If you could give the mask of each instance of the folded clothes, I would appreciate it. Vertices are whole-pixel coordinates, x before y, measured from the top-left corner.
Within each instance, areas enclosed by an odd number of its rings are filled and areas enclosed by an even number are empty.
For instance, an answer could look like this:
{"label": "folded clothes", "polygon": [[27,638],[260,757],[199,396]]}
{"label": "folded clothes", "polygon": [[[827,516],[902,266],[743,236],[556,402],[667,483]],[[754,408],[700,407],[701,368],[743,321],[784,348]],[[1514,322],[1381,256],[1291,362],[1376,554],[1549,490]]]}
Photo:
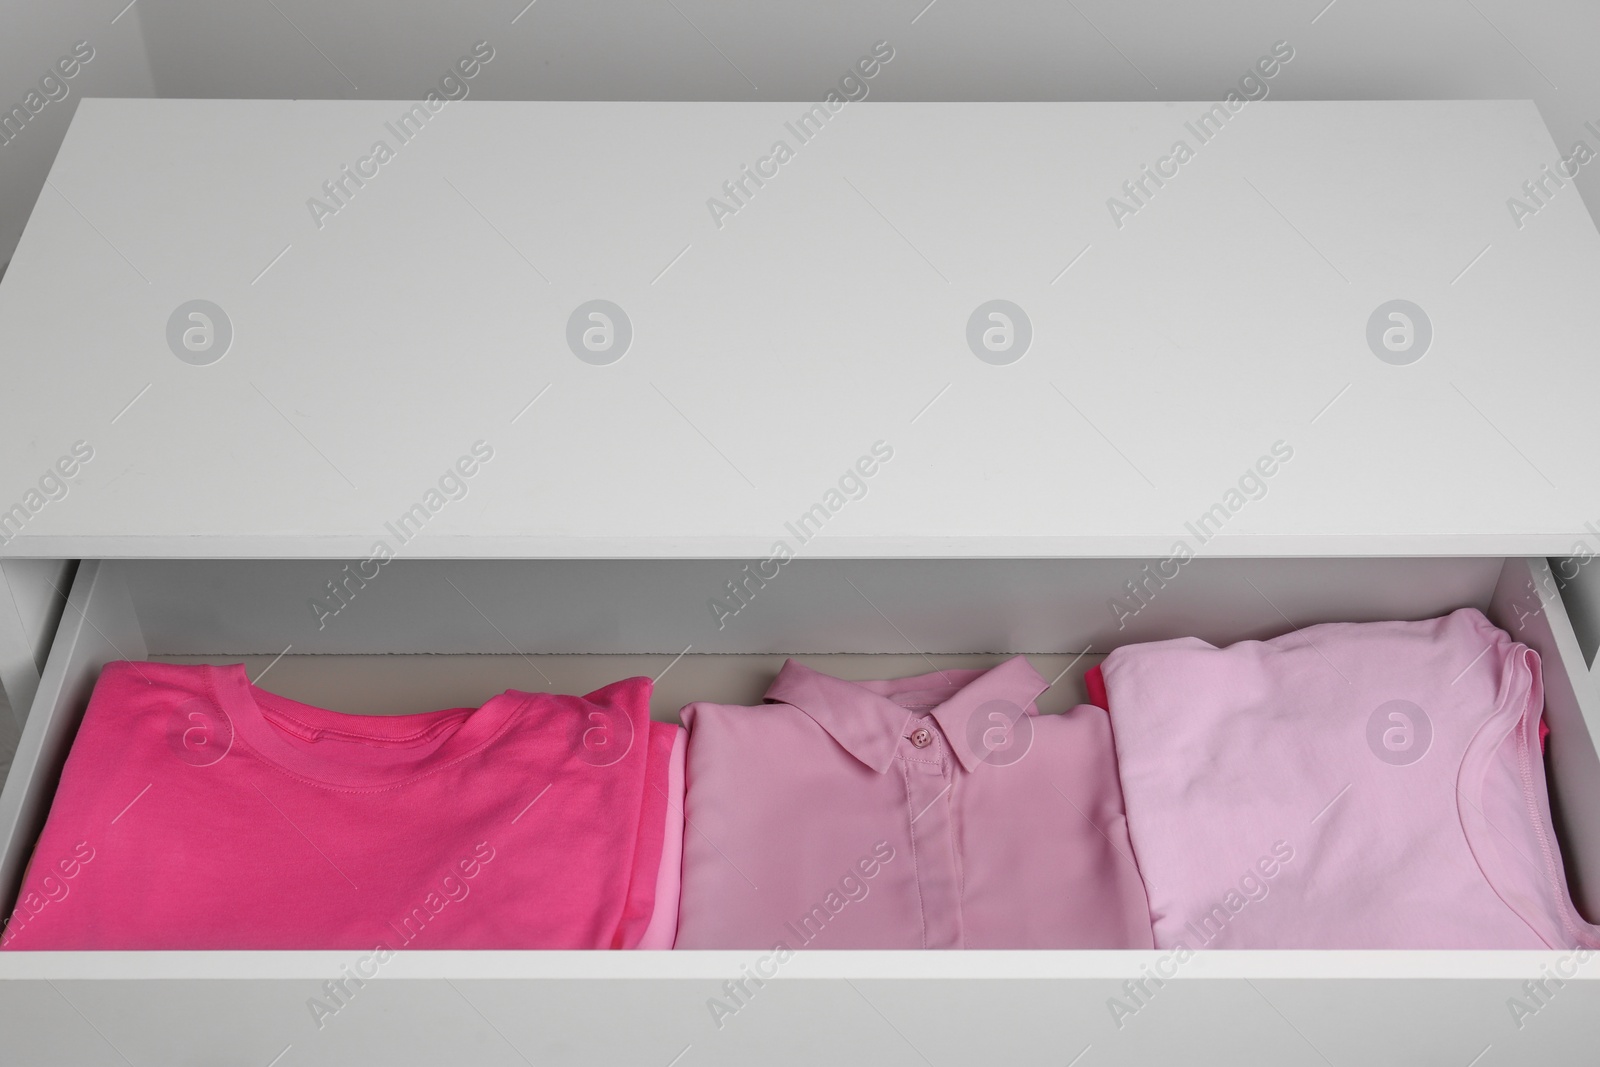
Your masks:
{"label": "folded clothes", "polygon": [[581,697],[507,691],[480,707],[393,716],[340,714],[273,695],[251,684],[243,668],[119,662],[106,665],[92,696],[3,940],[6,949],[318,949],[383,950],[667,947],[676,913],[679,797],[673,796],[672,754],[681,729],[649,720],[650,680],[630,678]]}
{"label": "folded clothes", "polygon": [[696,702],[683,710],[689,728],[683,894],[677,947],[779,950],[807,948],[1150,948],[1152,937],[1143,890],[1130,853],[1106,714],[1085,704],[1063,715],[1039,715],[1034,701],[1047,685],[1023,657],[1016,657],[988,671],[946,670],[894,681],[851,682],[830,677],[789,660],[756,708]]}
{"label": "folded clothes", "polygon": [[1539,741],[1543,694],[1538,656],[1470,608],[1430,621],[1319,624],[1264,642],[1246,641],[1221,649],[1191,637],[1113,650],[1101,667],[1115,741],[1132,845],[1145,881],[1158,948],[1540,949],[1600,946],[1600,930],[1584,921],[1571,902],[1552,824]]}
{"label": "folded clothes", "polygon": [[1093,704],[1041,716],[1035,703],[1047,684],[1021,655],[988,670],[945,670],[891,681],[843,681],[788,660],[758,707],[696,702],[682,711],[688,729],[649,721],[650,680],[629,678],[581,697],[506,691],[481,706],[405,715],[347,715],[299,703],[253,686],[243,668],[112,662],[96,685],[0,945],[5,950],[348,949],[380,964],[398,949],[680,948],[762,950],[782,961],[799,948],[874,949],[1470,949],[1600,948],[1600,930],[1580,917],[1569,896],[1544,780],[1540,659],[1472,608],[1423,622],[1332,623],[1220,649],[1194,637],[1121,647],[1085,678]]}

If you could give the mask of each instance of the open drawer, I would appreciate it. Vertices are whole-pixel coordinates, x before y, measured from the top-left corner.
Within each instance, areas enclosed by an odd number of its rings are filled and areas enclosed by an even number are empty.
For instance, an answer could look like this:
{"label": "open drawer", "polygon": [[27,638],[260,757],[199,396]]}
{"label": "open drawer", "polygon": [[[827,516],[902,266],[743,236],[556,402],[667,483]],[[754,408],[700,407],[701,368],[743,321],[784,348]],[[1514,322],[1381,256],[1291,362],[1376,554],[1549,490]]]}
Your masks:
{"label": "open drawer", "polygon": [[[325,561],[99,561],[82,565],[0,806],[1,870],[8,908],[101,665],[121,657],[245,663],[266,688],[344,711],[405,712],[478,702],[504,687],[581,691],[633,672],[659,675],[654,716],[669,719],[687,699],[755,700],[784,653],[810,656],[838,673],[883,677],[1025,652],[1055,684],[1040,704],[1046,713],[1078,701],[1083,671],[1119,643],[1193,634],[1217,643],[1275,635],[1317,621],[1423,618],[1474,605],[1543,657],[1552,802],[1574,898],[1589,916],[1600,914],[1600,704],[1542,558],[1196,559],[1131,617],[1107,609],[1142,560],[794,560],[773,590],[719,630],[705,603],[741,565],[723,560],[399,561],[323,619],[307,603],[340,568]],[[1038,1063],[1263,1062],[1280,1063],[1573,1062],[1599,1035],[1600,964],[1564,952],[1199,952],[1134,1015],[1118,1019],[1108,1004],[1155,967],[1163,952],[800,952],[732,1018],[715,1019],[708,1006],[759,952],[400,952],[332,1017],[316,1018],[307,1006],[360,952],[0,953],[0,1024],[11,1063],[186,1062],[223,1055],[243,1063]],[[1524,982],[1543,980],[1550,994],[1531,1002]]]}
{"label": "open drawer", "polygon": [[[805,110],[792,104],[458,101],[328,220],[306,200],[404,112],[395,101],[83,100],[0,290],[8,410],[0,456],[5,556],[82,562],[0,803],[0,895],[9,905],[101,665],[119,657],[245,661],[267,689],[345,712],[402,712],[473,703],[505,687],[582,691],[630,673],[658,677],[656,716],[692,699],[754,701],[786,653],[849,677],[888,677],[1026,652],[1053,685],[1045,710],[1077,700],[1083,670],[1118,644],[1191,634],[1221,644],[1325,621],[1424,618],[1473,604],[1544,657],[1552,802],[1574,899],[1600,919],[1600,709],[1544,557],[1597,555],[1600,473],[1584,435],[1600,383],[1600,239],[1576,195],[1555,197],[1524,225],[1507,218],[1506,197],[1562,156],[1530,101],[1251,101],[1177,178],[1143,179],[1209,104],[852,104],[731,219],[706,207]],[[1600,965],[1557,952],[1202,952],[1120,1027],[1109,1003],[1160,965],[1160,952],[803,952],[720,1028],[708,1005],[756,956],[730,952],[401,952],[320,1028],[307,1003],[359,958],[345,953],[0,953],[0,1063],[490,1064],[923,1063],[1590,1063],[1600,1042]],[[1112,207],[1138,181],[1149,181],[1133,219]],[[1204,547],[1171,579],[1174,545]]]}

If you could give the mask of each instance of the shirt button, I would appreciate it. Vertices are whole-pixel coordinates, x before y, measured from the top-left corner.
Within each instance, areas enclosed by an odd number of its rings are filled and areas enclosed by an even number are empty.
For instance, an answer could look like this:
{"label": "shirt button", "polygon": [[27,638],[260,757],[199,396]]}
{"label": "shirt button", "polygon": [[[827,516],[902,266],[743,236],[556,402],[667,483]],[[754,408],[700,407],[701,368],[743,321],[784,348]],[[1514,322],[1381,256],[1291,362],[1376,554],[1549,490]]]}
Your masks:
{"label": "shirt button", "polygon": [[932,743],[933,737],[931,731],[924,727],[920,727],[913,731],[909,738],[912,743],[916,748],[920,749],[928,747]]}

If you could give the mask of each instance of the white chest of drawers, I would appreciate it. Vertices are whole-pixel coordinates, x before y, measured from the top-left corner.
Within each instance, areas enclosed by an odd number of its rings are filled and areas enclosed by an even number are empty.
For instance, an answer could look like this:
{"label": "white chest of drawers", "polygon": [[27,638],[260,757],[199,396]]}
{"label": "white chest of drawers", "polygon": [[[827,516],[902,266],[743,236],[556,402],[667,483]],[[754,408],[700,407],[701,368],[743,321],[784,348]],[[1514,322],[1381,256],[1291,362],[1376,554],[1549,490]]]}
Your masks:
{"label": "white chest of drawers", "polygon": [[[574,688],[631,672],[662,673],[657,715],[692,697],[751,699],[780,654],[873,656],[859,674],[913,673],[919,661],[1023,652],[1064,673],[1050,699],[1070,704],[1083,669],[1118,643],[1193,633],[1219,643],[1334,619],[1424,617],[1473,603],[1545,657],[1552,786],[1575,898],[1600,915],[1600,705],[1544,559],[1600,543],[1600,468],[1584,450],[1587,404],[1600,388],[1600,242],[1572,187],[1542,177],[1562,159],[1528,103],[1254,103],[1218,119],[1207,104],[850,105],[797,127],[810,105],[452,103],[419,119],[408,102],[89,101],[82,105],[0,292],[8,412],[0,470],[9,557],[83,560],[0,804],[0,881],[9,903],[99,666],[117,657],[243,658],[289,696],[352,710],[411,711],[472,701],[505,686]],[[319,1028],[305,1004],[348,960],[340,953],[0,954],[0,1060],[23,1063],[166,1062],[218,1057],[288,1063],[1275,1062],[1582,1062],[1600,1036],[1591,963],[1519,1027],[1507,1006],[1559,953],[1204,953],[1146,1009],[1119,1025],[1106,1003],[1154,962],[1152,953],[807,953],[720,1029],[706,1005],[747,960],[736,953],[400,953],[385,975]]]}

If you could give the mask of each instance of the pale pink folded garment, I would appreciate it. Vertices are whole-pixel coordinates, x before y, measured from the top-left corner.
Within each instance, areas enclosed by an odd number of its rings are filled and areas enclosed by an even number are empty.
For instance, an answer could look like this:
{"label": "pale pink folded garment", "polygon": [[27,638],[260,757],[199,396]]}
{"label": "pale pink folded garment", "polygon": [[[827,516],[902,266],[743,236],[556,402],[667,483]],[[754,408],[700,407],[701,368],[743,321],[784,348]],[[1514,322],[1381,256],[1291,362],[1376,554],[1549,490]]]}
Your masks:
{"label": "pale pink folded garment", "polygon": [[1600,946],[1600,931],[1584,921],[1571,903],[1552,826],[1538,736],[1543,701],[1538,656],[1470,608],[1431,621],[1316,625],[1264,642],[1243,642],[1220,649],[1193,638],[1122,647],[1109,654],[1103,670],[1132,842],[1148,892],[1158,948],[1534,949]]}
{"label": "pale pink folded garment", "polygon": [[[687,743],[687,732],[681,725],[672,729],[673,740],[665,783],[664,829],[652,912],[649,922],[636,947],[640,949],[672,949],[676,938],[680,903],[683,835],[683,808]],[[666,724],[652,723],[652,732],[662,729]],[[661,788],[661,784],[652,783],[652,788]]]}
{"label": "pale pink folded garment", "polygon": [[892,681],[845,682],[788,660],[759,707],[693,703],[682,714],[690,729],[683,892],[677,948],[773,950],[752,964],[762,975],[798,948],[896,949],[1150,948],[1152,941],[1144,895],[1128,847],[1108,722],[1103,710],[1083,704],[1062,715],[1039,715],[1034,700],[1048,685],[1020,655],[989,670],[948,670]]}

